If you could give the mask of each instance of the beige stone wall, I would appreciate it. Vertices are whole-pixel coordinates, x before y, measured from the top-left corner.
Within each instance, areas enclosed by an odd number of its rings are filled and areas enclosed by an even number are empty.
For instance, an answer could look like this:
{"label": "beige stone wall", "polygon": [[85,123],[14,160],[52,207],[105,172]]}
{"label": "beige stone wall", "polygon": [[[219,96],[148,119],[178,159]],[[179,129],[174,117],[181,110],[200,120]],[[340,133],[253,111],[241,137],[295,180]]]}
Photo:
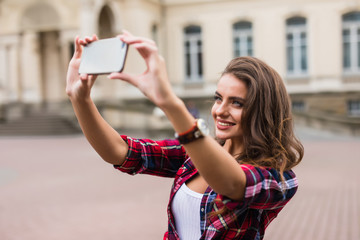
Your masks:
{"label": "beige stone wall", "polygon": [[[166,59],[170,79],[177,93],[185,99],[211,99],[221,72],[233,55],[232,24],[240,20],[251,21],[253,26],[254,55],[266,61],[282,75],[291,95],[306,94],[360,92],[359,76],[344,76],[342,70],[342,15],[347,12],[360,10],[360,2],[355,0],[240,0],[162,0],[38,0],[1,0],[0,5],[0,100],[2,104],[17,101],[29,103],[68,101],[64,91],[66,68],[71,56],[71,44],[76,35],[84,36],[100,32],[99,20],[105,5],[111,10],[108,16],[111,32],[115,35],[126,29],[137,35],[153,38],[152,27],[157,26],[156,39],[160,52]],[[286,76],[285,20],[295,16],[301,16],[307,19],[307,35],[309,74],[301,79],[294,79]],[[184,36],[183,29],[192,24],[198,25],[202,28],[204,82],[196,85],[185,84]],[[128,84],[118,81],[110,81],[102,76],[96,83],[93,93],[94,99],[115,102],[144,99],[139,91]],[[130,49],[125,71],[140,74],[145,68],[143,61],[134,50]],[[116,113],[113,109],[106,114],[119,126],[127,126],[126,119],[133,119],[134,114],[119,120]],[[341,96],[337,105],[344,106],[347,94]],[[309,104],[313,107],[313,100],[309,100]]]}
{"label": "beige stone wall", "polygon": [[[360,3],[346,0],[332,1],[235,1],[190,1],[174,1],[167,1],[167,35],[168,49],[174,51],[168,52],[169,68],[174,83],[182,83],[184,78],[183,39],[183,28],[190,24],[196,24],[201,26],[203,31],[205,80],[209,82],[215,82],[223,68],[232,57],[232,24],[239,20],[246,20],[253,23],[254,46],[254,55],[266,61],[272,66],[289,82],[294,79],[286,79],[285,22],[288,17],[301,16],[307,18],[309,70],[308,83],[304,84],[291,84],[289,91],[293,93],[304,91],[315,91],[349,89],[341,84],[342,70],[342,44],[341,15],[347,12],[360,9]],[[360,91],[360,86],[350,86],[355,87]]]}
{"label": "beige stone wall", "polygon": [[68,51],[69,47],[69,37],[73,38],[74,34],[74,29],[78,28],[78,15],[75,10],[80,6],[74,1],[14,1],[1,1],[0,30],[0,55],[6,64],[1,66],[2,75],[6,78],[3,85],[0,98],[4,99],[7,102],[21,101],[27,103],[37,103],[46,101],[53,102],[61,101],[65,100],[64,87],[65,70],[69,57]]}

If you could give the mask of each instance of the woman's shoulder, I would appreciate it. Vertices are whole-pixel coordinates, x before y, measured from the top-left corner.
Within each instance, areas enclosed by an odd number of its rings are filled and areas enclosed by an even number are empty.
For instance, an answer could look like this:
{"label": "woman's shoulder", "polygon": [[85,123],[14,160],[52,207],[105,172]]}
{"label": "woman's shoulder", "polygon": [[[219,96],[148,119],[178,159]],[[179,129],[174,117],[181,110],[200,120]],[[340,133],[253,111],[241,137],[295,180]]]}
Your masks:
{"label": "woman's shoulder", "polygon": [[172,146],[175,148],[180,148],[182,147],[178,140],[174,139],[169,139],[155,140],[147,138],[136,138],[126,135],[120,135],[125,142],[129,142],[131,141],[139,143],[143,145],[153,145],[168,146]]}
{"label": "woman's shoulder", "polygon": [[278,182],[286,181],[291,180],[296,180],[296,175],[292,169],[284,171],[281,175],[280,171],[274,168],[267,167],[255,166],[248,164],[241,164],[241,166],[243,170],[246,174],[248,179],[253,178],[259,180],[266,180],[264,179],[270,180],[274,180]]}

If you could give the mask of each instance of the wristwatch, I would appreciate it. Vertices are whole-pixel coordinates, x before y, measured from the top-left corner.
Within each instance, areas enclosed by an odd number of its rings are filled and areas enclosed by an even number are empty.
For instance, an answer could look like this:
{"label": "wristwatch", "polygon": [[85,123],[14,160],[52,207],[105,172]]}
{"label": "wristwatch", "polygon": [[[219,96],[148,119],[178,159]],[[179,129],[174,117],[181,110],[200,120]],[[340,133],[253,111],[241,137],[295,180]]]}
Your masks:
{"label": "wristwatch", "polygon": [[197,119],[193,127],[185,132],[178,134],[179,133],[175,133],[175,138],[182,144],[186,144],[192,142],[209,134],[209,129],[206,123],[203,119]]}

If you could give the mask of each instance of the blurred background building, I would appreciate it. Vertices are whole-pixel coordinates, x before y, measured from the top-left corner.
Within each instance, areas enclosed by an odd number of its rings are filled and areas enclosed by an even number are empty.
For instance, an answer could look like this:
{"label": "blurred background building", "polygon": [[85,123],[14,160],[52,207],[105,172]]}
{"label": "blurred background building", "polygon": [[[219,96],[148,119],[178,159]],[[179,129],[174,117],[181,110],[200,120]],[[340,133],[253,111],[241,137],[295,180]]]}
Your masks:
{"label": "blurred background building", "polygon": [[[360,135],[360,1],[354,0],[167,0],[0,0],[0,134],[10,134],[14,132],[64,133],[77,131],[76,122],[69,102],[65,93],[65,84],[67,66],[74,50],[73,40],[76,35],[84,36],[95,33],[104,38],[115,36],[124,28],[136,35],[152,38],[158,43],[160,53],[166,58],[169,76],[176,92],[196,114],[208,119],[213,95],[222,70],[233,57],[248,55],[260,58],[275,68],[284,79],[291,97],[296,123],[350,135]],[[163,114],[136,89],[129,84],[100,77],[96,83],[92,93],[101,113],[115,128],[146,131],[167,132],[170,126]],[[126,72],[141,73],[146,67],[136,51],[130,49],[125,69]]]}

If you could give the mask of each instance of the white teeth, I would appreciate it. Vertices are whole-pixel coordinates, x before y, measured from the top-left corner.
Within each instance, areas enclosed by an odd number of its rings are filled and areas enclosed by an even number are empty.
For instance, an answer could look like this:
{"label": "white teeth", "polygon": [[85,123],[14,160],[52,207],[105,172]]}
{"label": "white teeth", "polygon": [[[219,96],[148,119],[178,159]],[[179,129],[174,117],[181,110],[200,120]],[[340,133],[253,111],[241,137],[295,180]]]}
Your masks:
{"label": "white teeth", "polygon": [[232,124],[222,122],[218,122],[219,125],[224,126],[232,126]]}

